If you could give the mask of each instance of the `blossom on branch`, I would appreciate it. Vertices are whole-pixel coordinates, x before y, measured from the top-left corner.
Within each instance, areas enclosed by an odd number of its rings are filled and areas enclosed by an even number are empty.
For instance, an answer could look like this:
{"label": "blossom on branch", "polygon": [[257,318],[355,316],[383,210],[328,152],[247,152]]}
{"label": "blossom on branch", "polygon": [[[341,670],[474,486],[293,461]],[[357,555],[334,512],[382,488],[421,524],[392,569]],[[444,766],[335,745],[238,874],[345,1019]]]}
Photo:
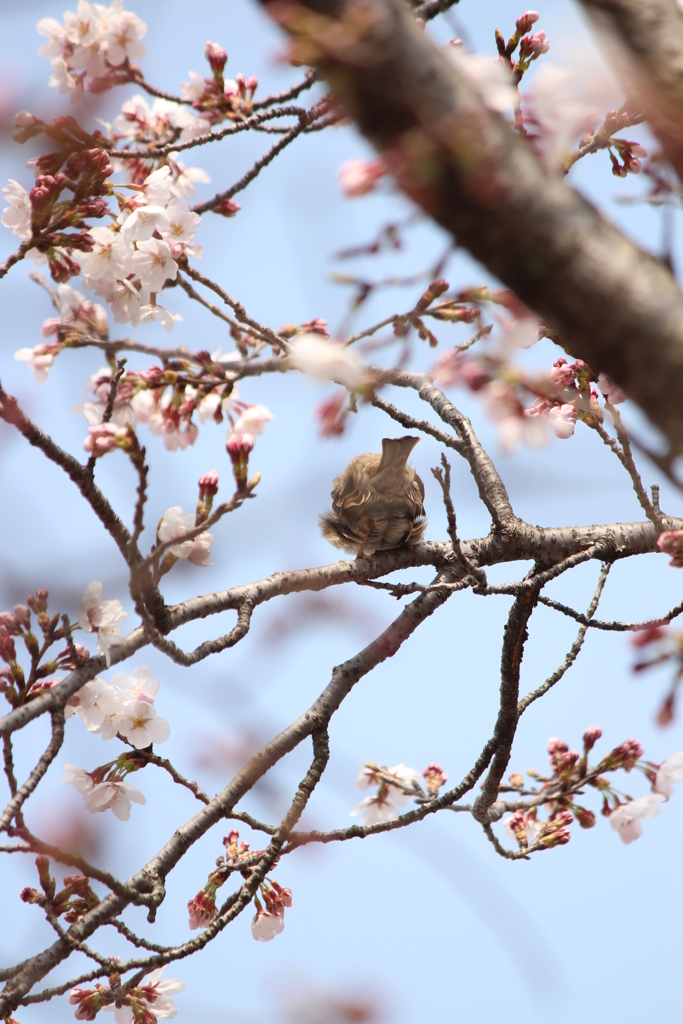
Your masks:
{"label": "blossom on branch", "polygon": [[348,388],[354,388],[359,384],[363,376],[363,364],[357,351],[340,343],[325,339],[319,333],[311,332],[296,336],[292,341],[289,357],[292,366],[319,382],[326,382],[331,380]]}
{"label": "blossom on branch", "polygon": [[676,752],[668,757],[659,767],[657,771],[653,788],[654,793],[661,795],[668,799],[673,793],[673,784],[683,781],[683,752]]}
{"label": "blossom on branch", "polygon": [[118,721],[118,729],[121,735],[136,749],[143,749],[155,743],[164,743],[170,735],[170,725],[166,719],[158,717],[154,705],[144,700],[138,699],[126,703]]}
{"label": "blossom on branch", "polygon": [[3,187],[2,192],[3,199],[10,204],[2,213],[1,221],[2,225],[10,229],[14,235],[25,241],[32,237],[31,216],[31,202],[29,194],[15,179],[9,179],[9,183]]}
{"label": "blossom on branch", "polygon": [[378,792],[362,799],[353,809],[351,817],[361,813],[361,823],[365,826],[398,818],[398,807],[405,806],[411,798],[425,796],[422,786],[422,773],[416,770],[400,764],[390,768],[369,762],[362,766],[356,782],[356,788],[362,790],[378,785]]}
{"label": "blossom on branch", "polygon": [[613,830],[617,832],[624,843],[629,844],[641,836],[643,832],[641,820],[653,818],[661,813],[661,802],[667,798],[660,793],[650,793],[617,807],[609,816],[610,824]]}
{"label": "blossom on branch", "polygon": [[26,362],[34,374],[36,386],[42,383],[48,378],[49,370],[53,363],[58,350],[56,345],[50,344],[40,343],[32,348],[22,348],[16,351],[14,355],[14,360]]}
{"label": "blossom on branch", "polygon": [[[195,528],[195,513],[184,515],[181,507],[175,506],[166,511],[160,522],[157,533],[159,543],[166,543]],[[211,564],[207,560],[210,553],[213,535],[205,531],[193,539],[188,540],[170,546],[169,551],[178,559],[187,559],[197,565],[204,566]]]}
{"label": "blossom on branch", "polygon": [[111,663],[110,646],[121,639],[120,623],[128,617],[128,613],[123,611],[121,602],[117,599],[103,600],[103,587],[101,582],[94,580],[88,586],[78,606],[78,626],[88,632],[96,631],[98,634],[97,647],[105,656],[107,665]]}

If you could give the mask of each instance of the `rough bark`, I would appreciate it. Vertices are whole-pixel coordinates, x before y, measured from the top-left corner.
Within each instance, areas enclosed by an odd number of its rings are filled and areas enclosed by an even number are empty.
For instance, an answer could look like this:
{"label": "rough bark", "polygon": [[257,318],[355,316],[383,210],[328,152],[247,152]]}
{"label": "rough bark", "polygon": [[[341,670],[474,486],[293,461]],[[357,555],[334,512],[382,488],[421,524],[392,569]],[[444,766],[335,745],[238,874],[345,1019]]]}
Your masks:
{"label": "rough bark", "polygon": [[501,116],[490,110],[459,68],[420,30],[400,0],[307,0],[303,6],[261,1],[287,27],[302,50],[314,62],[358,127],[384,158],[404,191],[557,331],[567,351],[615,379],[666,435],[674,452],[683,452],[683,296],[666,266],[625,237],[570,186],[544,168],[532,148]]}

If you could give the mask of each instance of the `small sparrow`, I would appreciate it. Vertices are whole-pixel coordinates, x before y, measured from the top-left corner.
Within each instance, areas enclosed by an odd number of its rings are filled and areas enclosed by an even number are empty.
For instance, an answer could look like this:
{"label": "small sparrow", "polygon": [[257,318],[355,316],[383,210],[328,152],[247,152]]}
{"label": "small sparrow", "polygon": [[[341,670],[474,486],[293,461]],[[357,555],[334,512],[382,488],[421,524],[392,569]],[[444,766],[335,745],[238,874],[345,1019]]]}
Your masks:
{"label": "small sparrow", "polygon": [[382,454],[368,453],[354,457],[341,475],[335,478],[332,492],[333,508],[318,517],[322,534],[334,546],[355,554],[357,559],[366,558],[377,551],[410,545],[420,539],[427,525],[423,504],[424,484],[413,468],[407,465],[408,456],[421,438],[408,436],[402,438],[382,440]]}

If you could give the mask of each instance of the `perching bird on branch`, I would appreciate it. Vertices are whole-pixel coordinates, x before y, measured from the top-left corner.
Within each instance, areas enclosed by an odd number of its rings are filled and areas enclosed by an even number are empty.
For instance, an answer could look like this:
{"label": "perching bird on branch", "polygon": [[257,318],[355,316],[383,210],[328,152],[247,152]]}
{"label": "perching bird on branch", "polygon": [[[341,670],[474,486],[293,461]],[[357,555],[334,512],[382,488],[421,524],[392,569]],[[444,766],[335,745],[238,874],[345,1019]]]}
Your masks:
{"label": "perching bird on branch", "polygon": [[402,438],[382,440],[382,454],[368,453],[354,457],[341,475],[335,478],[332,493],[333,509],[320,515],[319,521],[323,536],[334,546],[355,554],[357,559],[370,556],[375,552],[418,542],[427,526],[423,504],[424,484],[414,469],[407,464],[408,457],[420,438],[408,436]]}

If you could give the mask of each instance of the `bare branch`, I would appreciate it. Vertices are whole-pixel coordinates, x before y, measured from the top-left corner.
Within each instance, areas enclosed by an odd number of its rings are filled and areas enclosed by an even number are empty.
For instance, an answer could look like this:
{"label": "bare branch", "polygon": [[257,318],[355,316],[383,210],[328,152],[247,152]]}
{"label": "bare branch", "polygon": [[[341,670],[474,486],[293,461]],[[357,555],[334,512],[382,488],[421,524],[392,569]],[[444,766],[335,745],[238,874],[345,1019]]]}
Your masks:
{"label": "bare branch", "polygon": [[544,683],[521,700],[518,705],[518,718],[522,715],[529,705],[543,695],[559,681],[574,663],[582,647],[589,624],[596,611],[611,567],[609,562],[602,567],[597,587],[585,616],[585,622],[581,625],[576,638],[570,650],[562,663]]}

